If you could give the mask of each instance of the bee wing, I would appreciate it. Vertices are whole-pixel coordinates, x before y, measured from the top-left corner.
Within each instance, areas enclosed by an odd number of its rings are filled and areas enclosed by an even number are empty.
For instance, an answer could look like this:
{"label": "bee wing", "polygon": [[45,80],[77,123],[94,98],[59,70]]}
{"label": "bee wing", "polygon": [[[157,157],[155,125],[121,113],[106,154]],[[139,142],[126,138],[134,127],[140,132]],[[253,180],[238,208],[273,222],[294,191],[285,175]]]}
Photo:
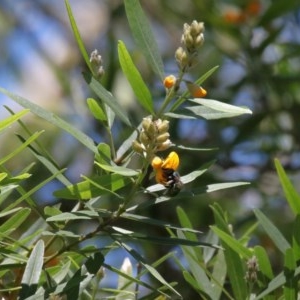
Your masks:
{"label": "bee wing", "polygon": [[164,161],[161,167],[164,169],[171,169],[175,171],[178,168],[179,164],[179,157],[177,153],[173,151],[172,151]]}

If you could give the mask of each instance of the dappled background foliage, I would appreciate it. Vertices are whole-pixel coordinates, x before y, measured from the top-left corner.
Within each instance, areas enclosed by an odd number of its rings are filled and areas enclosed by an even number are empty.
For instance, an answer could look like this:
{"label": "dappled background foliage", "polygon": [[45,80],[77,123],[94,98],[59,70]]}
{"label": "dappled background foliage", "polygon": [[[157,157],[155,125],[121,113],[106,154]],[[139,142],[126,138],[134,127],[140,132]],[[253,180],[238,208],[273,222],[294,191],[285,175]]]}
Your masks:
{"label": "dappled background foliage", "polygon": [[[213,222],[213,215],[209,205],[216,201],[230,213],[230,220],[237,233],[250,225],[254,220],[252,208],[261,208],[287,233],[291,214],[283,198],[274,167],[274,158],[278,157],[295,182],[299,179],[300,152],[299,145],[300,135],[297,124],[300,107],[300,17],[299,4],[294,0],[278,1],[256,0],[238,1],[201,0],[178,1],[175,6],[173,1],[140,1],[156,37],[165,65],[166,75],[176,73],[175,51],[179,45],[183,24],[196,20],[205,22],[205,43],[200,54],[199,64],[190,71],[191,80],[195,80],[214,66],[220,66],[202,86],[208,91],[207,97],[236,105],[247,106],[253,111],[253,115],[215,121],[199,120],[172,120],[170,130],[173,141],[190,147],[211,148],[211,151],[180,153],[181,162],[180,173],[185,175],[195,168],[195,163],[201,165],[215,158],[217,163],[201,178],[201,184],[235,181],[250,181],[250,185],[189,198],[183,201],[174,200],[148,209],[142,213],[156,218],[176,223],[175,206],[179,205],[185,209],[197,230],[205,231]],[[105,132],[87,109],[86,100],[91,94],[84,81],[81,74],[86,68],[75,43],[68,20],[63,1],[24,1],[20,2],[2,1],[0,5],[1,29],[0,85],[38,103],[42,107],[54,112],[91,136],[97,144],[104,140]],[[105,72],[102,84],[116,96],[135,124],[139,123],[143,112],[136,105],[133,93],[121,71],[117,57],[117,42],[120,38],[125,42],[138,68],[157,102],[163,99],[165,90],[159,78],[154,74],[131,36],[122,1],[90,1],[70,1],[77,24],[86,47],[90,52],[96,48],[102,55]],[[93,170],[93,154],[67,134],[35,117],[28,117],[27,122],[31,128],[46,129],[45,134],[41,137],[44,145],[61,167],[67,167],[66,175],[72,183],[79,181],[81,174],[89,175]],[[33,197],[41,206],[54,204],[60,201],[51,194],[61,186],[54,180],[37,192]],[[168,246],[156,247],[148,243],[140,246],[149,259],[154,260],[171,250]],[[260,243],[269,250],[275,266],[279,261],[272,243],[258,230],[251,243]],[[38,161],[34,167],[34,175],[26,183],[30,188],[49,176],[48,172]],[[29,151],[6,165],[10,171],[21,170],[33,159]],[[1,155],[11,152],[18,140],[12,137],[13,129],[1,137]],[[114,136],[120,145],[130,132],[117,122],[114,127]],[[13,102],[1,96],[1,118],[8,115],[3,103],[15,111],[20,110]],[[167,280],[179,280],[172,264],[160,270]],[[62,200],[64,210],[69,211],[74,204]],[[165,234],[159,230],[150,234],[159,236]],[[122,260],[112,257],[118,267]],[[197,187],[193,184],[185,186],[186,190]]]}

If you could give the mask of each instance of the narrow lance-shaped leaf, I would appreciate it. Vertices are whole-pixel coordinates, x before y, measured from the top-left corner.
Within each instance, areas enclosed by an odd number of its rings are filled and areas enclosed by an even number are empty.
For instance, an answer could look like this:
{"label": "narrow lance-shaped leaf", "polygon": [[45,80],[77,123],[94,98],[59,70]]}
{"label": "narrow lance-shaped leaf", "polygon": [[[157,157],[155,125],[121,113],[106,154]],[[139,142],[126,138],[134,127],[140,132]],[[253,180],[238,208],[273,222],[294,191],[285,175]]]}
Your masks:
{"label": "narrow lance-shaped leaf", "polygon": [[126,48],[125,44],[121,41],[119,41],[118,48],[119,59],[123,72],[130,84],[137,98],[140,103],[149,113],[154,114],[152,97],[150,92],[142,78],[139,72],[135,66]]}
{"label": "narrow lance-shaped leaf", "polygon": [[34,103],[24,98],[10,92],[5,89],[0,87],[0,92],[8,96],[14,101],[24,107],[30,109],[31,112],[40,117],[44,119],[50,123],[62,129],[70,134],[76,138],[80,142],[92,151],[96,153],[97,152],[97,148],[94,143],[94,142],[91,138],[62,119],[53,113],[46,110]]}
{"label": "narrow lance-shaped leaf", "polygon": [[6,119],[0,121],[0,131],[4,130],[3,129],[8,127],[23,116],[30,111],[28,110],[30,109],[26,109],[24,110],[23,110],[6,118]]}
{"label": "narrow lance-shaped leaf", "polygon": [[287,249],[291,247],[289,243],[277,228],[260,210],[254,208],[254,212],[258,220],[260,225],[261,225],[277,247],[282,253],[285,253]]}
{"label": "narrow lance-shaped leaf", "polygon": [[111,93],[106,90],[95,78],[88,73],[83,73],[84,77],[86,81],[90,87],[104,103],[110,107],[113,111],[121,120],[123,122],[127,125],[131,127],[131,124],[124,110]]}
{"label": "narrow lance-shaped leaf", "polygon": [[[243,267],[243,262],[240,255],[233,250],[224,242],[221,243],[225,251],[224,252],[228,273],[235,299],[247,299],[247,288],[246,283],[244,278],[245,274],[245,271]],[[225,215],[223,211],[219,205],[215,203],[211,208],[212,208],[214,215],[215,222],[218,228],[227,233],[228,234],[232,234],[229,230]]]}
{"label": "narrow lance-shaped leaf", "polygon": [[145,56],[150,67],[152,67],[153,71],[160,76],[160,79],[163,80],[164,72],[164,68],[161,56],[160,56],[157,44],[153,34],[151,30],[150,25],[144,13],[138,0],[125,0],[125,7],[128,21],[134,38],[138,46],[141,50]]}
{"label": "narrow lance-shaped leaf", "polygon": [[93,74],[93,69],[92,69],[88,54],[86,50],[83,42],[78,29],[75,19],[72,12],[71,7],[68,0],[65,0],[65,3],[67,11],[72,29],[75,39],[78,45],[80,51],[88,67]]}
{"label": "narrow lance-shaped leaf", "polygon": [[286,280],[284,288],[284,293],[285,299],[297,299],[298,289],[298,276],[295,276],[295,270],[297,266],[292,248],[288,248],[285,254],[284,271],[284,272]]}
{"label": "narrow lance-shaped leaf", "polygon": [[30,296],[34,295],[37,289],[40,277],[42,270],[44,255],[44,242],[40,239],[35,246],[28,260],[22,280],[22,287],[19,298],[20,300],[28,298]]}
{"label": "narrow lance-shaped leaf", "polygon": [[300,213],[300,197],[298,193],[287,176],[279,160],[275,158],[275,166],[283,189],[286,197],[291,209],[295,215],[299,215]]}

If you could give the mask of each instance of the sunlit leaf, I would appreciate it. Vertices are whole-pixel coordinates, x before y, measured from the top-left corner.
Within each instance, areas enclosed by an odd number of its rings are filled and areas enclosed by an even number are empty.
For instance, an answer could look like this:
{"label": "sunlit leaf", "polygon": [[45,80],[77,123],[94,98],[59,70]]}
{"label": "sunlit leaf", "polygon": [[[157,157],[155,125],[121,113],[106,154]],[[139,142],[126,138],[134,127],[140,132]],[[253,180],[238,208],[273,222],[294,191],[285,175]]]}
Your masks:
{"label": "sunlit leaf", "polygon": [[22,288],[20,292],[19,299],[25,299],[30,296],[35,294],[37,290],[38,284],[41,274],[43,265],[44,255],[44,242],[40,239],[33,249],[26,265],[26,266],[22,279],[21,284],[22,282]]}
{"label": "sunlit leaf", "polygon": [[88,106],[90,111],[97,120],[102,121],[107,121],[107,118],[105,113],[100,105],[96,100],[92,98],[88,98],[87,101]]}
{"label": "sunlit leaf", "polygon": [[245,259],[250,259],[252,255],[252,252],[240,242],[234,238],[232,236],[221,230],[217,227],[215,226],[211,226],[211,229],[218,235],[221,240],[225,242],[228,246],[238,254],[242,256]]}
{"label": "sunlit leaf", "polygon": [[121,41],[119,41],[118,46],[119,59],[123,72],[130,84],[138,100],[142,106],[146,109],[148,113],[154,114],[152,97],[150,92],[142,78],[138,70],[134,64],[126,48],[125,44]]}
{"label": "sunlit leaf", "polygon": [[[23,116],[29,112],[31,110],[27,109],[25,109],[8,117],[3,120],[0,121],[0,132],[11,125],[18,120]],[[3,89],[0,88],[0,91],[3,92]]]}
{"label": "sunlit leaf", "polygon": [[67,186],[66,188],[55,191],[54,194],[57,197],[65,199],[76,199],[87,200],[96,197],[100,196],[107,193],[106,188],[113,192],[118,190],[126,185],[130,182],[129,178],[118,174],[106,174],[108,175],[98,176],[96,175],[91,177],[91,180],[97,183],[105,188],[105,190],[95,187],[90,181],[86,180],[73,185]]}
{"label": "sunlit leaf", "polygon": [[150,25],[147,18],[144,13],[138,0],[124,0],[127,18],[135,41],[139,48],[143,53],[149,65],[155,73],[159,75],[160,79],[162,80],[164,76],[164,68],[161,56],[160,56],[157,44],[153,34],[151,30]]}
{"label": "sunlit leaf", "polygon": [[275,166],[283,189],[287,200],[290,206],[290,207],[295,215],[300,214],[300,197],[298,193],[292,184],[285,172],[279,160],[275,158]]}
{"label": "sunlit leaf", "polygon": [[125,167],[119,166],[115,166],[103,164],[96,162],[94,163],[100,167],[100,168],[109,172],[110,172],[121,175],[130,177],[131,176],[135,176],[139,174],[139,172],[132,169],[127,168]]}
{"label": "sunlit leaf", "polygon": [[71,7],[68,0],[65,0],[65,3],[69,19],[72,29],[74,36],[80,51],[85,62],[88,67],[93,74],[93,69],[91,66],[90,59],[83,42],[79,31],[74,17],[72,11]]}

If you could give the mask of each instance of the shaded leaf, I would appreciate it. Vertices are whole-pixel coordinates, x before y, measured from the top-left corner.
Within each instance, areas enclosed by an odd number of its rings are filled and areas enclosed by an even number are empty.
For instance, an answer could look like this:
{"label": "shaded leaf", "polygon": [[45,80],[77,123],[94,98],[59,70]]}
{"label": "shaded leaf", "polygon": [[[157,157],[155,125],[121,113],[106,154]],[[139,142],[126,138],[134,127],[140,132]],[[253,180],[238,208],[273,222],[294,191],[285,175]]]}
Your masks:
{"label": "shaded leaf", "polygon": [[282,253],[285,253],[287,249],[291,248],[290,244],[288,242],[277,228],[261,211],[257,209],[254,209],[254,212],[259,222],[259,223],[264,229],[268,235],[277,247]]}
{"label": "shaded leaf", "polygon": [[275,166],[285,195],[291,209],[295,215],[299,215],[300,213],[300,197],[298,193],[287,176],[279,160],[275,158]]}
{"label": "shaded leaf", "polygon": [[88,73],[83,73],[85,80],[90,87],[103,102],[110,107],[113,111],[120,119],[123,122],[127,125],[131,127],[131,124],[125,112],[124,113],[124,109],[113,96],[110,92],[105,89],[99,82]]}
{"label": "shaded leaf", "polygon": [[34,103],[24,98],[10,92],[0,87],[0,92],[6,95],[19,104],[24,107],[30,109],[31,112],[52,124],[74,136],[76,139],[88,148],[93,152],[96,153],[97,149],[95,145],[93,140],[88,136],[65,121],[53,113],[46,110]]}
{"label": "shaded leaf", "polygon": [[[243,267],[243,262],[239,254],[230,247],[226,243],[222,241],[222,246],[225,250],[224,252],[228,275],[230,280],[234,296],[234,299],[247,299],[247,289],[246,282],[244,278],[245,274],[245,271]],[[227,223],[226,218],[222,209],[216,202],[211,208],[212,208],[217,229],[218,228],[229,235],[230,235],[229,227]]]}

